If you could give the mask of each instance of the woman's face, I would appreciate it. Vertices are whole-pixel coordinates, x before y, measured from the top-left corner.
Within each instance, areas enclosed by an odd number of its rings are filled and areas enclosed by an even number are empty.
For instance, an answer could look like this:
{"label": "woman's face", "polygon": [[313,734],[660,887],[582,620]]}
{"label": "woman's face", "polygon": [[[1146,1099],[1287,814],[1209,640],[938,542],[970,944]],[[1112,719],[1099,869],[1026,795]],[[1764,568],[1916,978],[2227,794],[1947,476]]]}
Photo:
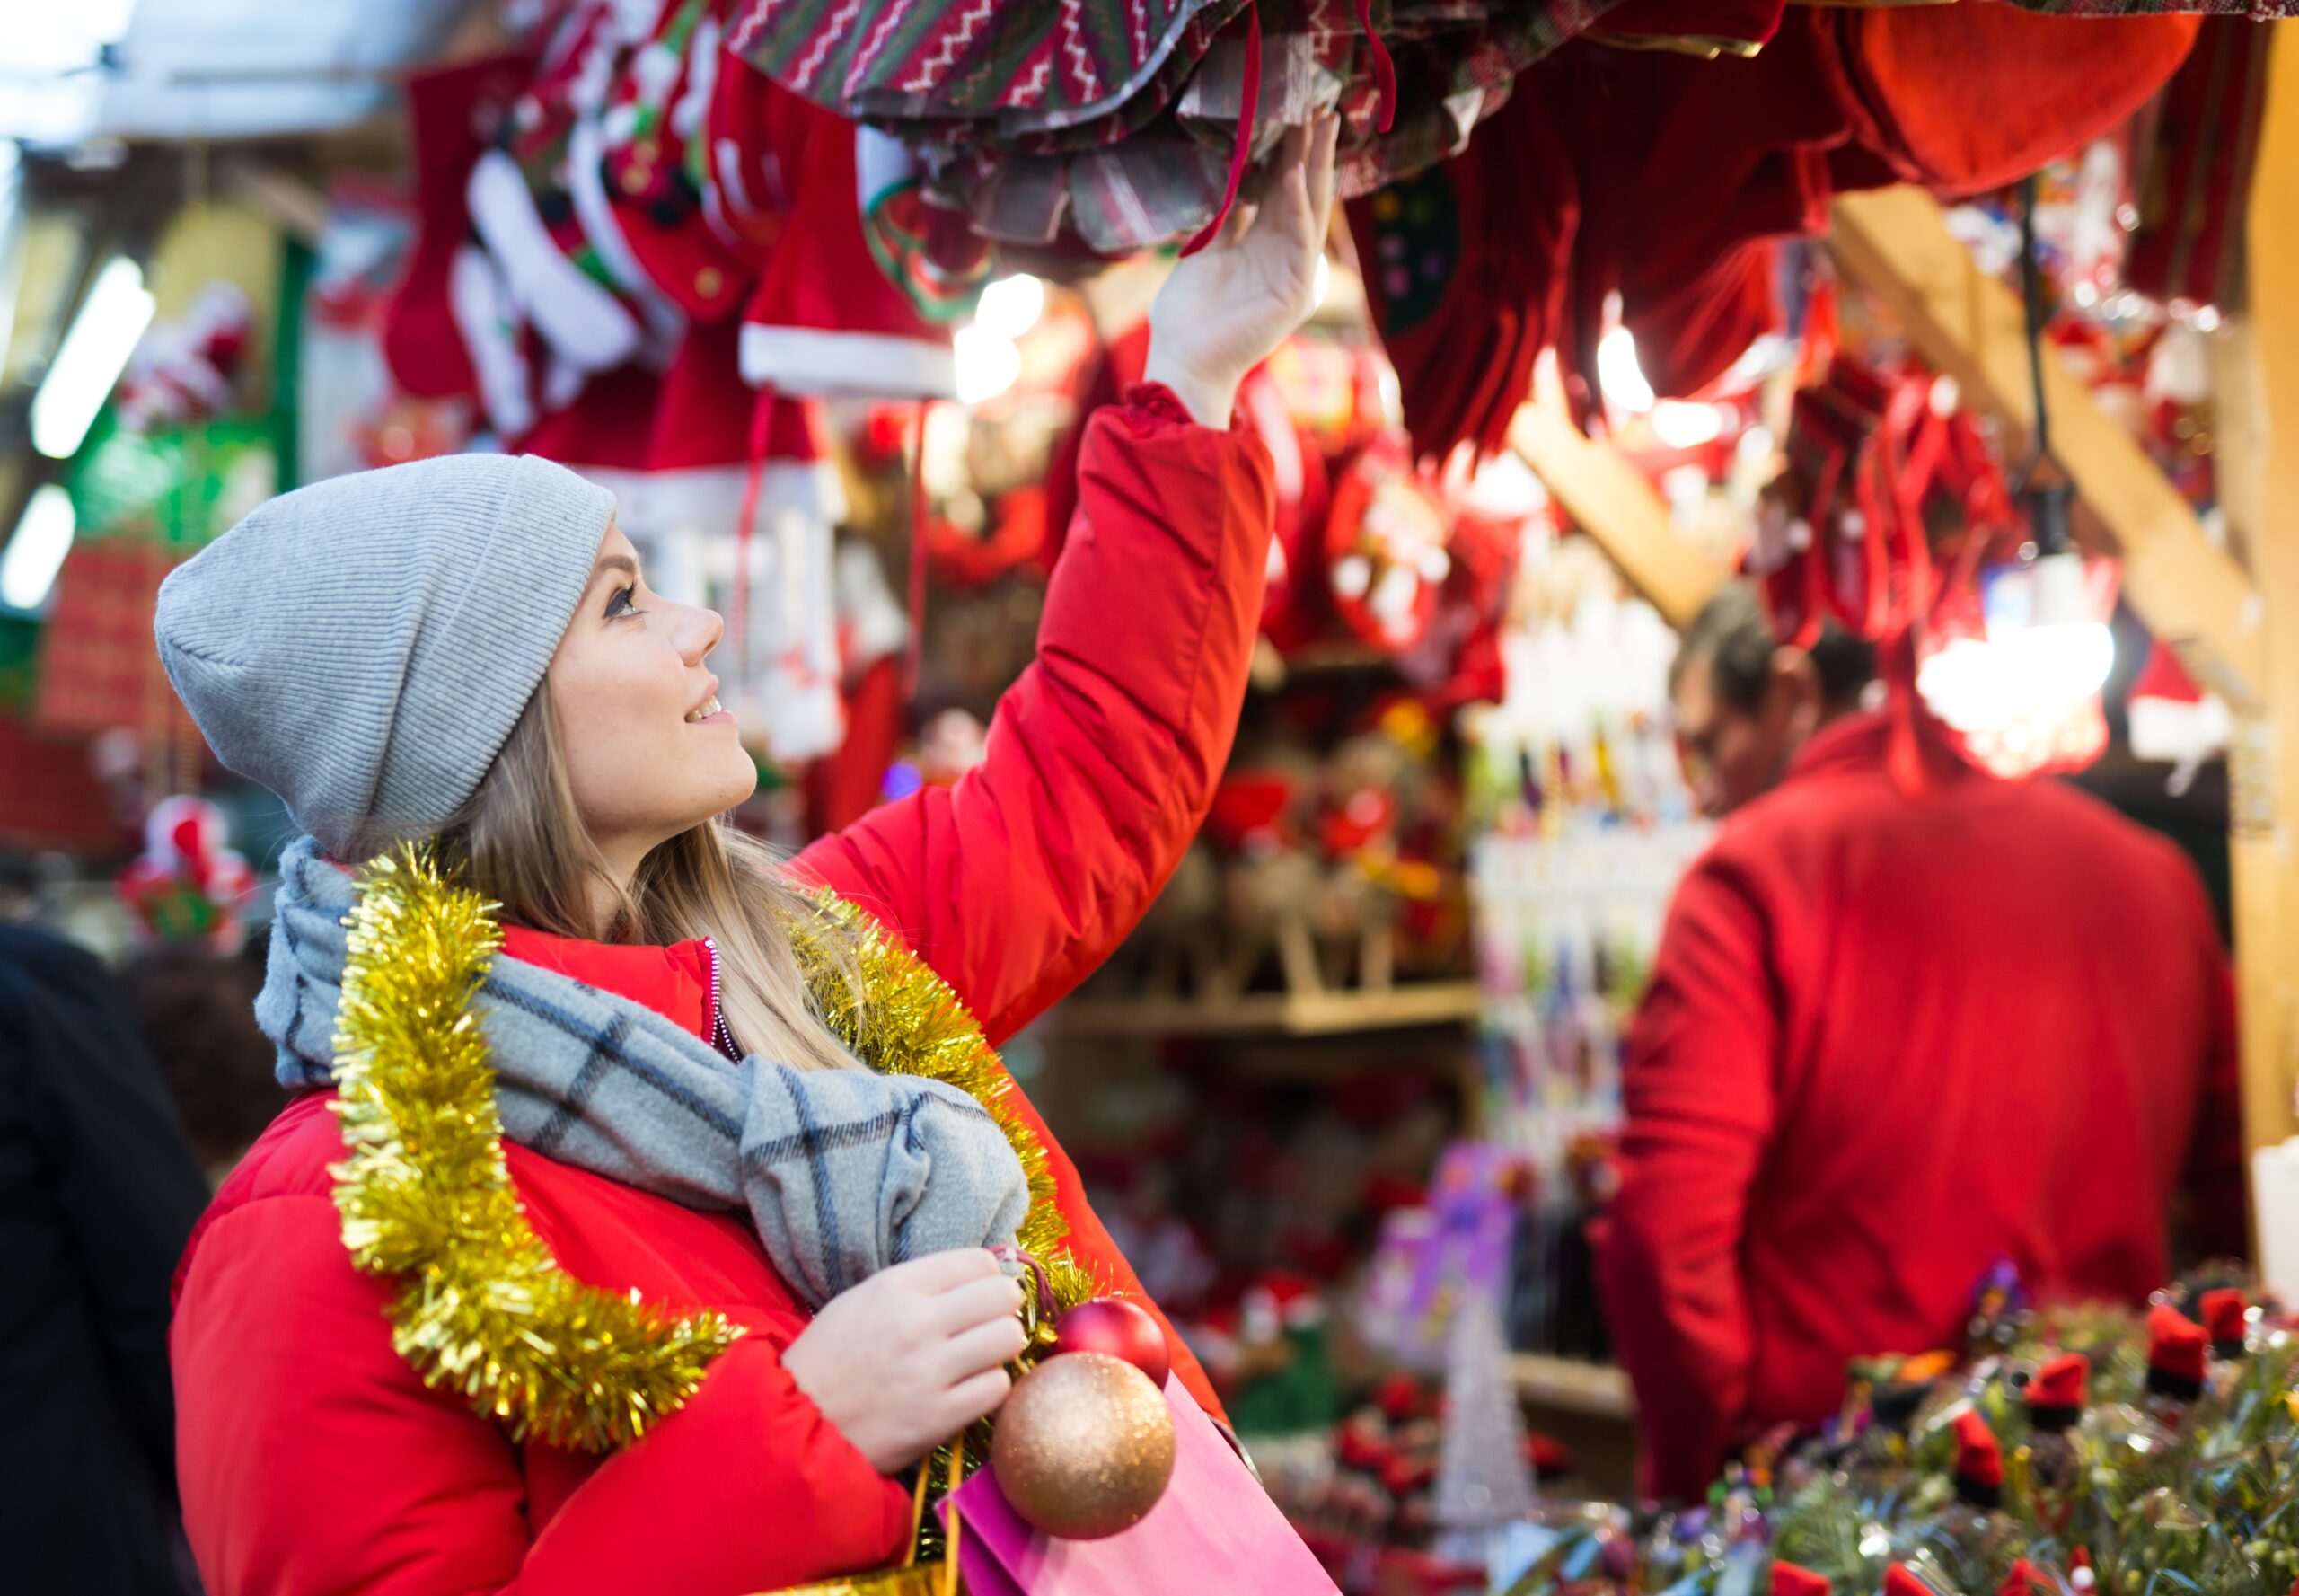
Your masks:
{"label": "woman's face", "polygon": [[703,665],[725,630],[717,613],[668,601],[647,588],[632,543],[611,523],[585,593],[549,668],[547,678],[575,801],[592,838],[611,866],[626,878],[652,848],[746,799],[756,785],[756,769],[740,743],[734,716],[718,706],[718,681]]}

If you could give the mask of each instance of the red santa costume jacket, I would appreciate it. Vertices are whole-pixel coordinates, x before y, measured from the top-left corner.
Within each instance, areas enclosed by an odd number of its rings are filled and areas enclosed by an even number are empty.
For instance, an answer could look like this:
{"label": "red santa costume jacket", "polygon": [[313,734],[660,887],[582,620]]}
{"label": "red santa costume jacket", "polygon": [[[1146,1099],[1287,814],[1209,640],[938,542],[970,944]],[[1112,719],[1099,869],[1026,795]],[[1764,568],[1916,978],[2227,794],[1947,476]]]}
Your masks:
{"label": "red santa costume jacket", "polygon": [[1624,1183],[1599,1236],[1599,1283],[1620,1360],[1635,1382],[1647,1490],[1701,1500],[1729,1448],[1775,1424],[1820,1421],[1839,1405],[1850,1357],[1958,1345],[1980,1276],[2006,1257],[2039,1297],[2140,1300],[2168,1278],[2166,1218],[2184,1188],[2197,1199],[2199,1240],[2241,1247],[2242,1178],[2231,979],[2199,881],[2177,850],[2059,781],[2003,782],[1942,760],[1936,791],[1911,798],[1887,772],[1889,719],[1877,713],[1826,727],[1804,746],[1782,787],[1731,818],[1679,886],[1625,1063]]}
{"label": "red santa costume jacket", "polygon": [[[311,1096],[286,1111],[225,1184],[186,1251],[172,1335],[185,1524],[208,1589],[238,1596],[683,1592],[736,1596],[884,1565],[900,1554],[909,1504],[792,1384],[779,1357],[807,1319],[740,1215],[699,1212],[509,1145],[509,1174],[533,1226],[570,1274],[679,1311],[713,1308],[751,1328],[714,1366],[690,1402],[638,1444],[604,1459],[510,1441],[457,1398],[427,1390],[390,1345],[386,1282],[355,1272],[343,1248],[329,1168],[345,1151],[325,1097]],[[984,764],[956,784],[885,807],[802,854],[795,869],[868,910],[950,983],[995,1044],[1070,989],[1133,926],[1195,832],[1223,769],[1243,694],[1273,512],[1268,461],[1257,442],[1194,426],[1167,390],[1147,386],[1097,419],[1081,457],[1078,516],[1047,595],[1035,661],[1000,702]],[[504,950],[625,995],[709,1035],[703,948],[608,947],[512,930]],[[1074,1167],[1047,1142],[1076,1253],[1138,1297],[1138,1283],[1084,1201]],[[1201,1402],[1218,1412],[1202,1371],[1167,1327],[1176,1366]]]}

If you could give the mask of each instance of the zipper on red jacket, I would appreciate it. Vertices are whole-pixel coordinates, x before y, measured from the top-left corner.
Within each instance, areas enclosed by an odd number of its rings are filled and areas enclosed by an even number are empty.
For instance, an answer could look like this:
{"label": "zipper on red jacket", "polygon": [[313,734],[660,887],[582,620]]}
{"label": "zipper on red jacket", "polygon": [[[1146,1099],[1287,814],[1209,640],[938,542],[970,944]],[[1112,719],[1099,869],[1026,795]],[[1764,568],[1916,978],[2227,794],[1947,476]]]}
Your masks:
{"label": "zipper on red jacket", "polygon": [[713,939],[706,937],[702,940],[708,957],[709,977],[709,1036],[713,1045],[732,1061],[739,1062],[741,1056],[727,1023],[722,1001],[722,985],[720,956]]}

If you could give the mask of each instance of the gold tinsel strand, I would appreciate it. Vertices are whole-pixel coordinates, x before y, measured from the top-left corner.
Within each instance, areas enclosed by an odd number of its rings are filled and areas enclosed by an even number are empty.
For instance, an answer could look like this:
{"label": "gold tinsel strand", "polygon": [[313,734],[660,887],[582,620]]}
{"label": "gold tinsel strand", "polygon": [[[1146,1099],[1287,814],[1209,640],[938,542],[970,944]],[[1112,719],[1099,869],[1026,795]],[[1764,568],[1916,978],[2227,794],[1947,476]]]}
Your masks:
{"label": "gold tinsel strand", "polygon": [[[492,904],[442,877],[428,851],[409,849],[363,869],[350,927],[338,1027],[337,1103],[349,1156],[332,1170],[346,1244],[359,1268],[402,1278],[389,1310],[395,1348],[431,1387],[454,1390],[521,1437],[598,1452],[626,1445],[684,1402],[741,1328],[716,1312],[677,1317],[567,1276],[527,1221],[508,1179],[486,1041],[469,1007],[500,943]],[[1008,1103],[1014,1083],[947,983],[855,909],[825,891],[817,910],[852,934],[859,975],[859,999],[802,924],[793,936],[823,1019],[872,1069],[940,1080],[984,1104],[1022,1163],[1032,1198],[1017,1239],[1044,1264],[1057,1306],[1065,1309],[1105,1290],[1070,1254],[1045,1147]],[[907,1596],[906,1569],[821,1589]]]}
{"label": "gold tinsel strand", "polygon": [[884,933],[876,921],[826,890],[815,899],[818,913],[848,934],[859,974],[859,992],[840,977],[819,940],[802,924],[792,926],[793,941],[819,1013],[828,1027],[875,1071],[920,1076],[955,1087],[985,1107],[1016,1153],[1026,1177],[1030,1200],[1017,1241],[1044,1265],[1058,1310],[1064,1310],[1108,1291],[1070,1251],[1068,1223],[1059,1210],[1048,1152],[1040,1139],[1009,1105],[1015,1085],[975,1020],[946,982],[921,960]]}
{"label": "gold tinsel strand", "polygon": [[582,1283],[562,1271],[528,1222],[508,1180],[486,1040],[469,1006],[500,942],[490,904],[442,877],[429,854],[410,849],[374,861],[362,872],[349,931],[336,1040],[337,1104],[349,1157],[333,1170],[345,1242],[359,1268],[401,1278],[389,1311],[394,1347],[431,1387],[460,1392],[481,1415],[503,1421],[514,1436],[600,1453],[628,1444],[687,1400],[714,1360],[744,1332],[717,1312],[672,1317],[640,1301]]}
{"label": "gold tinsel strand", "polygon": [[902,1567],[772,1592],[771,1596],[938,1596],[947,1579],[945,1563],[936,1559],[919,1562]]}

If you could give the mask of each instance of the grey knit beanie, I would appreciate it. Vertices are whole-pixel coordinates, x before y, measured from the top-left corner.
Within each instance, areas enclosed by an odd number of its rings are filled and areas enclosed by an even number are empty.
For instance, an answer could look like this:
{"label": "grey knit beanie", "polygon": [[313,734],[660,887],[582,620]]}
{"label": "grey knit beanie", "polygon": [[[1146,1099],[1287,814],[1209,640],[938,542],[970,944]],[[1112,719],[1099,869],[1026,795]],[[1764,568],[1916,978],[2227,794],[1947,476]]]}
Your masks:
{"label": "grey knit beanie", "polygon": [[540,683],[582,595],[615,506],[612,495],[563,467],[534,457],[476,454],[433,459],[322,481],[269,501],[167,578],[159,592],[154,625],[160,655],[176,690],[221,762],[278,794],[297,823],[339,860],[383,834],[424,834],[443,824],[475,790]]}

